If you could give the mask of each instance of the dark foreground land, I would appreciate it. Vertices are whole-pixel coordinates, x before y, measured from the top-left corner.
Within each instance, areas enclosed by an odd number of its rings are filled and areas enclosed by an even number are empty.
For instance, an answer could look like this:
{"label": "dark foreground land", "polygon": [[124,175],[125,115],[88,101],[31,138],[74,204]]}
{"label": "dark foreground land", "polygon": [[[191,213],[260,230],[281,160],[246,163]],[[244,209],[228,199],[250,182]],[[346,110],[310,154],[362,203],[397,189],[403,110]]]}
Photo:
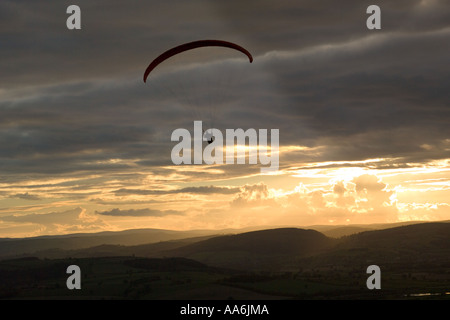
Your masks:
{"label": "dark foreground land", "polygon": [[[0,299],[162,299],[166,300],[205,299],[267,300],[278,299],[450,299],[450,223],[426,223],[364,232],[336,239],[330,238],[316,231],[290,228],[257,231],[225,236],[219,236],[133,246],[100,246],[92,248],[65,251],[55,250],[37,252],[33,255],[0,261]],[[368,290],[366,283],[369,276],[366,272],[368,265],[379,265],[381,272],[381,290]],[[69,275],[66,271],[69,265],[78,265],[81,270],[81,290],[69,290],[65,284]]]}

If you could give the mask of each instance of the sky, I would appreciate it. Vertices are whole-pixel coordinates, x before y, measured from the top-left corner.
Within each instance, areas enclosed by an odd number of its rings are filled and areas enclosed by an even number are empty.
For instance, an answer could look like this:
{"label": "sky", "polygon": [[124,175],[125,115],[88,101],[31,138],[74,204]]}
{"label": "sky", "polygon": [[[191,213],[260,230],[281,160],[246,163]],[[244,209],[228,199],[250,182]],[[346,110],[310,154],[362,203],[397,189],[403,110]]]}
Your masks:
{"label": "sky", "polygon": [[[0,4],[0,237],[19,237],[140,228],[157,228],[178,230],[230,228],[384,223],[406,221],[437,221],[450,220],[450,2],[444,0],[348,1],[338,4],[332,0],[162,1],[112,0],[96,1],[2,0]],[[277,171],[262,174],[260,164],[173,165],[170,152],[178,142],[171,141],[171,133],[179,127],[193,132],[193,120],[204,120],[204,125],[220,129],[279,129],[279,167]],[[203,48],[174,57],[155,69],[147,83],[141,79],[148,64],[161,53],[177,45],[201,39],[219,39],[237,43],[253,53],[253,64],[240,53],[225,48]],[[381,8],[381,30],[368,30],[366,7],[375,3]],[[81,8],[81,30],[68,30],[66,8],[73,3]]]}

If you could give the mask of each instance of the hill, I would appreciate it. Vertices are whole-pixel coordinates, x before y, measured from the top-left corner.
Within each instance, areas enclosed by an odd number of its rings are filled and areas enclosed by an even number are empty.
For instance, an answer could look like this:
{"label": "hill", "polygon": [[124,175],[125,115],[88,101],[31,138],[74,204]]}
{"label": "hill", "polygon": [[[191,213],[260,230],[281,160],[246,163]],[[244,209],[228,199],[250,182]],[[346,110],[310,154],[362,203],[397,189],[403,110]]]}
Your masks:
{"label": "hill", "polygon": [[216,234],[217,231],[211,230],[178,231],[157,229],[135,229],[115,232],[84,233],[52,236],[44,236],[25,238],[0,238],[0,259],[20,256],[25,255],[33,255],[37,252],[48,251],[61,251],[85,249],[97,246],[109,245],[116,246],[130,246],[153,243],[164,241],[175,240]]}
{"label": "hill", "polygon": [[[130,246],[105,245],[73,250],[54,250],[41,251],[51,259],[41,259],[34,257],[0,261],[0,298],[67,297],[78,294],[80,298],[174,299],[183,298],[210,299],[214,296],[221,299],[230,297],[243,299],[260,298],[357,299],[405,299],[421,297],[444,299],[450,298],[448,293],[450,274],[450,223],[421,223],[380,230],[366,231],[339,238],[330,238],[317,231],[293,228],[282,228],[247,232],[230,235],[197,237]],[[84,290],[80,292],[68,292],[65,286],[67,275],[64,270],[71,264],[80,265]],[[380,266],[382,275],[382,290],[374,291],[366,289],[367,267],[373,264]]]}
{"label": "hill", "polygon": [[360,233],[366,231],[388,229],[403,226],[426,223],[425,221],[403,221],[405,222],[387,223],[361,224],[341,225],[317,225],[309,226],[308,228],[318,231],[329,237],[335,238],[339,238],[345,236]]}
{"label": "hill", "polygon": [[219,236],[189,245],[182,248],[180,253],[191,254],[200,251],[212,251],[216,252],[229,251],[242,251],[254,253],[271,255],[286,254],[304,255],[313,253],[317,250],[322,249],[331,243],[329,239],[319,232],[312,230],[308,230],[293,228],[281,228],[274,229],[255,231],[232,235]]}
{"label": "hill", "polygon": [[[50,259],[124,256],[147,257],[186,257],[213,266],[247,270],[297,270],[300,266],[341,265],[367,264],[374,261],[379,263],[397,261],[417,264],[450,259],[450,223],[441,222],[437,223],[420,223],[378,230],[363,231],[362,227],[352,227],[351,235],[338,238],[328,237],[316,230],[293,228],[282,228],[245,232],[226,235],[213,234],[212,231],[192,231],[188,232],[148,229],[106,233],[20,239],[1,239],[0,244],[0,256],[4,259],[31,256]],[[327,232],[340,232],[343,227],[328,228]]]}
{"label": "hill", "polygon": [[308,230],[292,228],[280,228],[265,230],[255,231],[232,235],[219,236],[164,252],[165,256],[180,256],[200,261],[209,265],[241,269],[272,269],[279,266],[296,257],[302,257],[317,254],[323,252],[334,244],[333,240],[314,230]]}
{"label": "hill", "polygon": [[387,248],[424,250],[424,249],[436,251],[450,249],[450,223],[431,223],[424,223],[397,227],[381,230],[369,231],[351,235],[343,239],[342,244],[343,247],[356,247]]}
{"label": "hill", "polygon": [[[65,250],[57,248],[42,250],[34,252],[32,256],[42,259],[54,259],[77,258],[114,257],[112,256],[121,257],[127,256],[138,257],[153,257],[166,256],[165,252],[193,243],[207,239],[214,236],[205,236],[201,237],[197,237],[173,240],[130,246],[106,244],[85,248],[69,250]],[[24,256],[31,256],[29,255],[21,255]]]}
{"label": "hill", "polygon": [[404,269],[427,272],[437,269],[447,272],[450,265],[450,223],[423,223],[380,230],[368,231],[340,238],[332,248],[325,253],[300,262],[304,266],[314,267],[323,266],[337,266],[359,268],[373,264],[381,265],[399,270]]}
{"label": "hill", "polygon": [[[53,235],[23,238],[0,238],[0,259],[34,255],[39,252],[38,256],[42,256],[45,251],[49,257],[58,257],[58,254],[68,250],[77,250],[103,246],[102,250],[97,250],[101,256],[112,250],[124,251],[124,248],[119,248],[119,246],[136,246],[183,239],[194,238],[217,235],[248,233],[246,232],[265,230],[266,227],[261,226],[259,227],[249,227],[241,229],[205,230],[197,230],[181,231],[158,229],[135,229],[120,231],[109,231],[94,233],[81,233],[62,235]],[[336,238],[369,230],[374,230],[385,229],[402,224],[420,223],[418,222],[401,222],[403,223],[389,224],[353,225],[323,225],[304,227],[299,228],[315,230],[329,237]],[[96,250],[91,250],[91,256],[95,256]],[[291,227],[276,227],[279,229],[288,229]],[[81,252],[73,252],[73,254],[84,254]]]}

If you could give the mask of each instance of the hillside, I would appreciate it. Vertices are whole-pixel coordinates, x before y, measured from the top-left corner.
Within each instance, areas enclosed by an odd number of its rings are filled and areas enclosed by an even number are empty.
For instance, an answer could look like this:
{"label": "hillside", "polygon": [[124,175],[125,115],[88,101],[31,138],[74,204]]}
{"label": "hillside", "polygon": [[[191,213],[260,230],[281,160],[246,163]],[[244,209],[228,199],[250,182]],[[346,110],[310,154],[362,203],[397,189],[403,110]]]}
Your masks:
{"label": "hillside", "polygon": [[77,234],[72,234],[56,236],[45,236],[26,238],[0,238],[0,259],[5,258],[24,255],[32,255],[36,253],[49,250],[55,251],[61,251],[85,249],[97,246],[109,245],[118,246],[130,246],[153,243],[164,241],[175,240],[216,234],[216,231],[208,230],[179,231],[156,229],[135,229],[126,231]]}
{"label": "hillside", "polygon": [[147,257],[183,257],[196,260],[209,265],[240,269],[273,269],[295,258],[318,254],[325,251],[335,244],[335,240],[331,239],[316,231],[291,228],[282,228],[278,229],[262,230],[229,235],[194,237],[132,246],[114,245],[102,245],[85,248],[69,250],[55,249],[47,249],[34,252],[33,256],[43,259],[79,258],[124,256]]}
{"label": "hillside", "polygon": [[[130,246],[106,244],[85,248],[69,250],[64,250],[56,248],[33,252],[32,256],[42,259],[53,259],[76,258],[114,257],[112,256],[122,257],[126,256],[141,257],[153,257],[166,256],[166,252],[193,243],[207,239],[214,236],[205,236],[201,237],[197,237],[173,240]],[[30,255],[21,255],[25,257]]]}
{"label": "hillside", "polygon": [[310,259],[301,261],[301,265],[314,266],[323,266],[328,265],[360,268],[371,264],[375,264],[387,266],[398,269],[404,269],[419,270],[426,272],[436,268],[441,269],[445,272],[449,272],[450,260],[450,223],[423,223],[380,230],[368,231],[340,238],[336,241],[336,245],[327,252],[316,256]]}
{"label": "hillside", "polygon": [[209,265],[234,268],[251,269],[272,269],[281,265],[292,258],[317,254],[323,252],[334,244],[333,240],[314,230],[308,230],[292,228],[280,228],[275,229],[255,231],[239,234],[214,237],[209,239],[164,252],[165,256],[180,256],[200,261]]}
{"label": "hillside", "polygon": [[216,252],[227,251],[241,251],[271,255],[286,254],[305,255],[313,253],[330,245],[331,241],[325,236],[317,231],[292,228],[281,228],[277,229],[272,229],[249,232],[233,235],[229,235],[219,236],[183,247],[180,252],[187,254],[191,254],[200,251],[212,251]]}
{"label": "hillside", "polygon": [[[185,299],[239,298],[244,299],[258,298],[359,299],[414,299],[432,293],[432,298],[448,299],[450,284],[450,223],[423,223],[380,230],[366,231],[337,239],[327,237],[318,231],[292,228],[283,228],[246,232],[232,235],[195,237],[133,246],[103,245],[82,249],[68,250],[54,249],[42,251],[34,257],[0,261],[0,297],[8,298],[19,297],[26,298],[43,296],[69,298],[71,294],[78,295],[82,298]],[[65,289],[66,269],[69,264],[79,265],[82,271],[84,291],[70,292]],[[382,274],[382,290],[375,292],[366,289],[367,267],[373,264],[380,266]]]}
{"label": "hillside", "polygon": [[421,223],[379,230],[366,231],[336,239],[327,237],[318,231],[290,228],[284,228],[256,231],[233,235],[215,237],[170,250],[162,252],[164,256],[180,256],[200,261],[209,265],[242,269],[263,270],[276,270],[285,269],[294,270],[304,265],[327,266],[336,265],[354,266],[361,265],[366,267],[372,263],[387,264],[397,263],[403,265],[427,265],[435,263],[438,265],[450,263],[450,223]]}
{"label": "hillside", "polygon": [[343,239],[342,243],[342,247],[364,247],[379,248],[416,249],[439,250],[450,249],[450,223],[423,223],[413,225],[390,228],[382,230],[369,231],[351,235]]}
{"label": "hillside", "polygon": [[[283,228],[253,231],[227,235],[206,235],[181,238],[187,235],[194,235],[202,232],[181,232],[161,230],[138,230],[114,233],[57,237],[44,237],[14,240],[0,240],[0,258],[3,254],[3,259],[31,256],[50,259],[124,256],[147,257],[186,257],[213,266],[247,270],[278,270],[285,269],[294,270],[300,266],[341,265],[351,265],[372,263],[393,262],[417,264],[436,261],[445,262],[450,259],[450,223],[423,223],[378,230],[365,231],[340,238],[331,238],[317,231],[294,228]],[[123,243],[146,241],[147,238],[148,243],[133,245],[124,245]],[[170,237],[169,241],[163,240]]]}
{"label": "hillside", "polygon": [[360,233],[366,231],[370,231],[374,229],[372,229],[363,227],[353,226],[341,226],[343,227],[338,227],[321,231],[320,229],[316,230],[331,238],[339,238],[350,235]]}
{"label": "hillside", "polygon": [[360,233],[364,231],[379,230],[388,229],[403,226],[418,224],[427,223],[424,221],[404,221],[406,222],[386,223],[363,224],[341,225],[317,225],[309,226],[308,229],[312,229],[318,231],[322,233],[328,237],[337,238],[354,234]]}
{"label": "hillside", "polygon": [[[54,252],[48,256],[57,257],[60,252],[70,250],[77,250],[103,246],[102,252],[109,251],[115,251],[114,247],[120,251],[124,251],[124,248],[118,248],[124,246],[137,246],[169,241],[215,235],[236,234],[265,230],[265,227],[249,227],[241,229],[205,230],[195,230],[181,231],[157,229],[135,229],[120,231],[109,231],[94,233],[82,233],[62,235],[53,235],[23,238],[0,238],[0,259],[5,259],[15,257],[35,255],[37,252],[39,257],[44,252]],[[403,223],[387,224],[353,225],[321,225],[305,227],[298,227],[304,229],[311,229],[319,232],[328,237],[336,238],[362,232],[363,231],[391,228],[400,225],[417,223],[419,222],[401,222]],[[276,227],[279,229],[288,229],[291,227]],[[91,256],[95,256],[95,250],[91,250]],[[84,256],[82,252],[73,252],[76,255],[80,254]],[[140,247],[137,251],[141,252]]]}

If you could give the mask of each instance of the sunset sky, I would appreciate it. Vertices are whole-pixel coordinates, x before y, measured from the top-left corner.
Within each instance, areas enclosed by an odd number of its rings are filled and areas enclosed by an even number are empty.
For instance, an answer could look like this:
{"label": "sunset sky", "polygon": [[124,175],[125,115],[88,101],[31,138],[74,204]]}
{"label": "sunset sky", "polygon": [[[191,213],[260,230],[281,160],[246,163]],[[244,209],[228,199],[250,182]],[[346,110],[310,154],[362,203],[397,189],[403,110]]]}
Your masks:
{"label": "sunset sky", "polygon": [[[450,220],[450,2],[446,0],[348,1],[317,1],[287,0],[169,1],[107,0],[98,1],[2,0],[0,4],[0,237],[17,237],[138,228],[158,228],[179,230],[240,228],[252,226],[308,226],[318,224],[358,224],[424,220]],[[280,129],[279,171],[261,174],[261,165],[174,165],[171,160],[173,130],[183,127],[193,132],[193,120],[206,120],[220,129],[231,128]],[[227,49],[202,49],[174,59],[157,69],[148,84],[141,81],[145,69],[156,56],[173,46],[200,39],[219,39],[235,42],[249,50],[255,59],[251,65],[243,55]],[[81,7],[82,30],[68,30],[66,9],[71,3]],[[366,8],[375,3],[381,8],[381,30],[368,30]]]}

